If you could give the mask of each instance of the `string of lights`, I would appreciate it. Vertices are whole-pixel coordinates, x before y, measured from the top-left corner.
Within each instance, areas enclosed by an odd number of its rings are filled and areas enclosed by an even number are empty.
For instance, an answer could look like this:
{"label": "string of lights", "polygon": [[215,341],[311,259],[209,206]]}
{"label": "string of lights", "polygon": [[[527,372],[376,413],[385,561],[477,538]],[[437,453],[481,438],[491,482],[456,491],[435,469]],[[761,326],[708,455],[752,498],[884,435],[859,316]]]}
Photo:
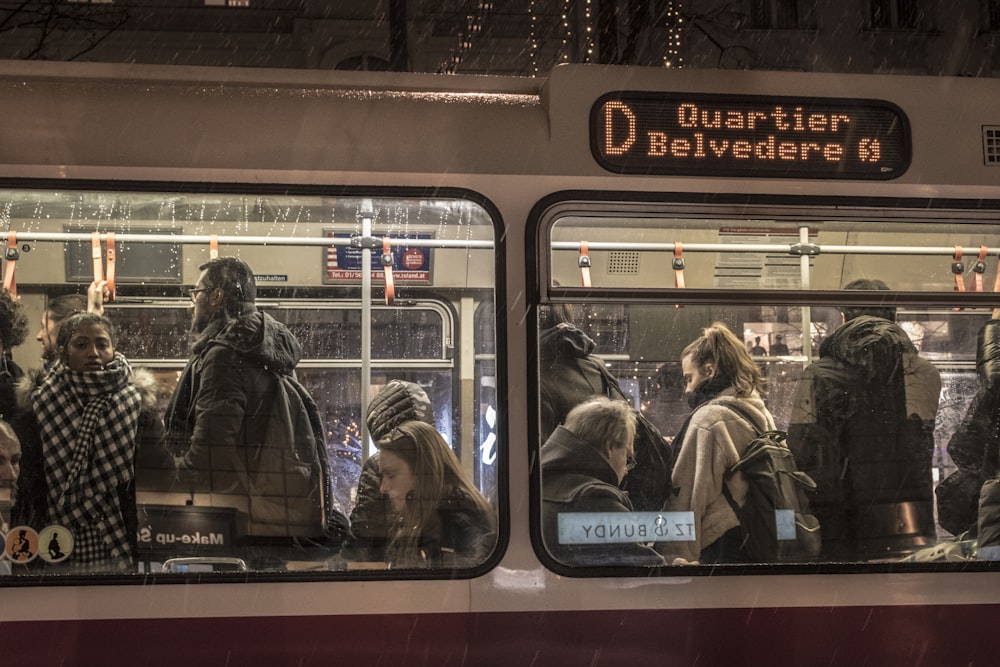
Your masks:
{"label": "string of lights", "polygon": [[538,56],[538,40],[536,6],[536,0],[530,0],[528,9],[529,21],[529,59],[530,73],[532,77],[536,77],[539,73]]}
{"label": "string of lights", "polygon": [[592,62],[594,46],[594,32],[592,8],[592,0],[585,0],[584,7],[584,27],[585,32],[584,55],[584,62],[588,63]]}
{"label": "string of lights", "polygon": [[465,32],[459,34],[459,46],[455,49],[450,49],[448,59],[439,67],[438,73],[455,74],[462,63],[467,52],[471,51],[475,38],[479,37],[482,33],[494,7],[492,0],[479,0],[475,13],[467,15]]}
{"label": "string of lights", "polygon": [[683,27],[683,19],[680,0],[667,0],[664,20],[667,33],[667,42],[663,60],[665,68],[683,68],[683,57],[681,51],[681,38]]}
{"label": "string of lights", "polygon": [[563,63],[570,62],[569,46],[573,36],[572,26],[570,20],[572,5],[571,0],[563,0],[561,17],[563,34],[559,60]]}
{"label": "string of lights", "polygon": [[[588,63],[594,62],[596,37],[594,11],[594,0],[584,0],[581,7],[576,0],[562,0],[560,16],[561,40],[557,58],[557,63],[567,63],[577,61]],[[666,33],[666,42],[663,55],[663,66],[669,68],[681,68],[684,64],[682,52],[682,35],[685,28],[681,0],[666,0],[664,8],[663,23]],[[542,39],[538,16],[539,4],[538,0],[530,0],[528,7],[529,31],[528,53],[529,59],[529,71],[531,76],[538,76],[540,68],[539,60],[541,48],[540,43]],[[574,57],[573,48],[577,35],[575,25],[583,32],[583,42],[578,53],[578,57]],[[582,17],[578,14],[582,11]]]}

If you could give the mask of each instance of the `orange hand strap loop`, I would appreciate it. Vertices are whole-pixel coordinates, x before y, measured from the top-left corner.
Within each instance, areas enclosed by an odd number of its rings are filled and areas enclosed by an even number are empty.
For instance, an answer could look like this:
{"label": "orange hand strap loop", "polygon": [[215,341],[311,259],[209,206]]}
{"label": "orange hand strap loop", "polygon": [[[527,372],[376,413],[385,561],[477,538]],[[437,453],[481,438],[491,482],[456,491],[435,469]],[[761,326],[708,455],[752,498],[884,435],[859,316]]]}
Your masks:
{"label": "orange hand strap loop", "polygon": [[1000,255],[998,255],[998,263],[997,274],[995,278],[994,289],[993,287],[994,292],[1000,292]]}
{"label": "orange hand strap loop", "polygon": [[592,286],[590,269],[592,264],[589,255],[589,243],[586,241],[580,241],[580,253],[578,261],[578,265],[581,269],[582,287],[589,288]]}
{"label": "orange hand strap loop", "polygon": [[973,291],[978,292],[984,292],[984,276],[986,269],[986,265],[985,261],[987,256],[988,250],[987,246],[980,246],[980,251],[977,260],[973,266],[974,277],[973,284]]}
{"label": "orange hand strap loop", "polygon": [[674,254],[672,262],[672,267],[675,273],[675,287],[681,289],[685,288],[685,282],[683,272],[685,268],[685,260],[683,256],[683,245],[680,241],[674,243]]}
{"label": "orange hand strap loop", "polygon": [[951,268],[954,275],[955,284],[954,291],[963,292],[965,291],[965,287],[963,277],[965,267],[961,260],[962,260],[963,251],[962,247],[956,245]]}
{"label": "orange hand strap loop", "polygon": [[116,268],[116,259],[115,236],[115,232],[108,232],[106,240],[106,254],[107,258],[106,277],[109,301],[114,301],[116,294],[116,284],[115,280]]}
{"label": "orange hand strap loop", "polygon": [[216,260],[219,256],[219,244],[217,235],[214,234],[210,236],[210,251],[209,249],[210,260]]}
{"label": "orange hand strap loop", "polygon": [[5,255],[6,263],[3,281],[3,287],[13,296],[17,296],[16,277],[16,262],[19,257],[19,251],[17,246],[16,231],[8,231],[7,238],[7,246]]}
{"label": "orange hand strap loop", "polygon": [[391,250],[391,240],[387,237],[383,237],[383,252],[381,258],[385,279],[385,301],[386,305],[393,305],[395,294],[393,274],[392,272],[393,264],[393,256]]}

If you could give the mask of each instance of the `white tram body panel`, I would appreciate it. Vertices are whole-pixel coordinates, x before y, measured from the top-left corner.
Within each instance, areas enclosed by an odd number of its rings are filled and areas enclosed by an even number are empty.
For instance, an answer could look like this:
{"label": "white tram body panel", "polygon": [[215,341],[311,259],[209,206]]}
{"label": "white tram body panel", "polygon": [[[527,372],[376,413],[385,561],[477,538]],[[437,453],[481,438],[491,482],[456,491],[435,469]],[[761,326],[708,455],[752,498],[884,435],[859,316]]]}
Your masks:
{"label": "white tram body panel", "polygon": [[[125,193],[138,212],[127,226],[68,216],[22,220],[0,212],[22,249],[16,280],[35,327],[48,292],[87,282],[67,276],[68,233],[145,234],[165,224],[179,237],[179,275],[171,286],[193,285],[210,250],[201,238],[217,234],[262,274],[281,276],[276,282],[259,282],[263,302],[301,306],[355,299],[358,293],[323,280],[326,199],[400,198],[413,201],[449,199],[474,202],[487,223],[446,229],[456,246],[435,249],[429,282],[402,285],[403,299],[435,298],[455,319],[453,354],[433,359],[450,376],[451,418],[464,463],[471,472],[478,415],[476,307],[495,298],[495,367],[499,440],[495,499],[502,529],[498,553],[474,573],[421,575],[363,571],[245,575],[242,580],[148,575],[145,579],[13,577],[0,585],[0,643],[6,651],[82,665],[125,622],[120,659],[206,664],[218,654],[194,655],[167,639],[196,623],[240,664],[281,664],[337,657],[383,657],[383,664],[460,661],[460,655],[499,665],[533,656],[548,664],[570,664],[586,652],[596,665],[651,657],[677,665],[701,655],[732,658],[789,639],[781,625],[804,633],[786,654],[766,653],[775,664],[877,660],[919,662],[957,650],[962,663],[986,659],[981,639],[1000,600],[999,574],[986,563],[966,566],[770,566],[715,573],[668,568],[656,574],[552,567],[535,535],[538,438],[535,308],[541,299],[586,303],[575,249],[586,234],[599,300],[652,289],[633,308],[632,327],[672,326],[685,335],[706,324],[682,322],[703,307],[726,308],[716,265],[688,251],[687,294],[667,294],[676,280],[668,249],[682,236],[687,247],[718,242],[718,230],[703,220],[775,220],[821,246],[932,247],[936,253],[883,253],[877,266],[901,285],[901,304],[936,322],[930,311],[961,306],[967,315],[985,316],[995,304],[988,294],[964,294],[943,305],[953,279],[946,247],[962,246],[967,261],[992,240],[985,284],[993,286],[1000,241],[1000,84],[996,80],[559,66],[545,79],[153,67],[11,62],[0,66],[0,189],[73,202],[74,193]],[[644,95],[691,96],[693,113],[720,108],[737,124],[747,122],[751,101],[834,100],[861,107],[873,100],[896,108],[908,124],[899,141],[911,150],[898,174],[842,178],[808,170],[823,150],[793,148],[797,111],[781,117],[788,170],[767,177],[699,166],[664,174],[655,163],[643,162],[645,173],[615,173],[598,161],[601,97],[623,91]],[[265,214],[213,220],[209,217],[178,220],[139,213],[139,201],[167,200],[162,193],[214,202],[236,195],[277,203]],[[808,287],[825,306],[849,275],[870,273],[867,257],[849,250],[813,256]],[[120,308],[169,302],[156,284],[121,282]],[[685,158],[698,150],[698,119],[663,148]],[[610,271],[612,260],[631,242],[646,244],[635,272]],[[620,349],[621,368],[646,362],[651,345]],[[13,354],[23,368],[39,364],[31,338]],[[972,374],[968,349],[962,360],[944,359],[940,366]],[[406,232],[435,236],[441,229],[422,219]],[[48,649],[23,643],[57,633]],[[784,305],[808,302],[809,296],[775,296]],[[237,243],[260,230],[274,241]],[[829,221],[829,229],[809,237],[816,220]],[[460,247],[468,240],[484,241],[493,248]],[[659,362],[676,360],[679,340]],[[749,291],[762,304],[766,288]],[[934,231],[922,240],[921,223]]]}

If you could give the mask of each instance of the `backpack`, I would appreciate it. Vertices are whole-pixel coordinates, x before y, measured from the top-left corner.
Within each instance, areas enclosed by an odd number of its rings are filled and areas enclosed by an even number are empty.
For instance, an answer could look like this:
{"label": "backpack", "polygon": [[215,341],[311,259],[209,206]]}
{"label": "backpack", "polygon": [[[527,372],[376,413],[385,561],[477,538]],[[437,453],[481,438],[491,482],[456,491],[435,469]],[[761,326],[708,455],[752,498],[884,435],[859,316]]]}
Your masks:
{"label": "backpack", "polygon": [[[674,463],[674,452],[655,425],[638,410],[632,409],[636,419],[636,429],[634,441],[634,452],[637,466],[625,478],[623,489],[628,493],[631,503],[636,511],[661,511],[668,499],[673,496],[672,475]],[[602,375],[605,395],[612,400],[619,400],[632,404],[630,398],[621,390],[617,379],[598,361],[596,365]]]}
{"label": "backpack", "polygon": [[316,405],[306,389],[290,374],[281,374],[270,371],[276,385],[264,442],[253,454],[254,466],[250,469],[244,468],[238,471],[249,494],[247,535],[255,537],[287,537],[310,540],[317,543],[338,545],[346,531],[347,519],[334,507],[328,458],[322,426]]}
{"label": "backpack", "polygon": [[778,430],[761,431],[746,410],[734,403],[726,401],[724,405],[739,415],[750,424],[756,435],[746,448],[742,456],[727,472],[727,480],[738,471],[743,473],[749,485],[746,501],[741,508],[737,505],[726,484],[722,485],[724,495],[740,521],[743,535],[743,552],[754,562],[814,561],[819,555],[821,546],[820,523],[811,513],[805,491],[815,491],[816,483],[806,474],[798,470],[793,456],[786,444],[786,433]]}

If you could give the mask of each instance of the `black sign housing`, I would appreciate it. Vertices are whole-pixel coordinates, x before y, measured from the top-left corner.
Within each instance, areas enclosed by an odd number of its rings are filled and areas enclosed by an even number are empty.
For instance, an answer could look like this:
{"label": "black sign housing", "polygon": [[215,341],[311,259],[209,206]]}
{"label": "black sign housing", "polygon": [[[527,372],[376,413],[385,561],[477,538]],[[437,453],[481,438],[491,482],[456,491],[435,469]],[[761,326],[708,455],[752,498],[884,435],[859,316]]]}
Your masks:
{"label": "black sign housing", "polygon": [[635,174],[885,180],[900,177],[911,164],[910,127],[904,112],[887,101],[731,95],[640,92],[621,91],[603,95],[592,107],[590,127],[591,150],[600,166],[615,173]]}

